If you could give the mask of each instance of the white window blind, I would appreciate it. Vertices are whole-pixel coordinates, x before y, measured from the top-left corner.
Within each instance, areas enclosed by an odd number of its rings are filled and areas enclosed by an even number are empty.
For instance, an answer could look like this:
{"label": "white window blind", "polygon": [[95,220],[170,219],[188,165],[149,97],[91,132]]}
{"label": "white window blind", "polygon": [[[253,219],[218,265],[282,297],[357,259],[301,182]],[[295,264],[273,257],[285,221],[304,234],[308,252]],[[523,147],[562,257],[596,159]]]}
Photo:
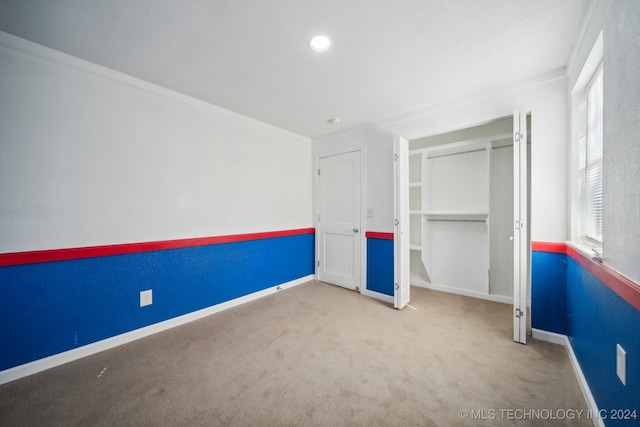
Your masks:
{"label": "white window blind", "polygon": [[581,232],[586,239],[598,244],[602,244],[602,212],[603,195],[602,191],[603,171],[602,161],[603,155],[603,71],[601,66],[596,73],[588,89],[587,96],[587,130],[584,160],[579,159],[578,164],[584,168],[583,222],[585,228]]}

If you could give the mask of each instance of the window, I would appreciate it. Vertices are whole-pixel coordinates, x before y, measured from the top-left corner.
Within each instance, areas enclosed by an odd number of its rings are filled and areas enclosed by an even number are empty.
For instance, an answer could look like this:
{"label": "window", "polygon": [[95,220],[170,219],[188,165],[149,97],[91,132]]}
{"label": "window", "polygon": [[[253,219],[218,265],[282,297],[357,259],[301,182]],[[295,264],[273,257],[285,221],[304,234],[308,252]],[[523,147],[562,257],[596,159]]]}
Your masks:
{"label": "window", "polygon": [[601,247],[602,242],[602,168],[603,146],[603,71],[601,66],[589,86],[587,93],[587,127],[583,169],[580,174],[584,174],[584,187],[581,196],[583,207],[581,226],[581,237]]}
{"label": "window", "polygon": [[573,166],[572,217],[572,240],[577,243],[591,248],[597,256],[602,256],[603,226],[603,94],[602,35],[600,35],[581,72],[573,92]]}

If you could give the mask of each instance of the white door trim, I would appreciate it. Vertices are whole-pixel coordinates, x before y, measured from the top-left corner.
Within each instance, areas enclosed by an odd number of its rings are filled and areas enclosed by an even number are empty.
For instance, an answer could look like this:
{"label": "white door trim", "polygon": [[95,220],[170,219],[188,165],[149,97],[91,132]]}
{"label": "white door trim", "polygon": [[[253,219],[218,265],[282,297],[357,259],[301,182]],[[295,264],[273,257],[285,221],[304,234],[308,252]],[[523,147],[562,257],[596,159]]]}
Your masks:
{"label": "white door trim", "polygon": [[360,219],[361,229],[359,235],[360,243],[360,282],[359,286],[361,294],[366,293],[366,288],[367,278],[366,274],[367,266],[366,238],[367,224],[367,217],[366,213],[368,201],[367,196],[367,152],[366,145],[360,146],[347,146],[340,148],[321,151],[314,153],[313,158],[313,222],[315,229],[315,243],[314,280],[319,280],[318,261],[320,261],[319,238],[318,231],[319,227],[318,214],[319,216],[320,179],[317,171],[320,169],[320,159],[326,157],[354,152],[360,152],[360,194],[361,198]]}

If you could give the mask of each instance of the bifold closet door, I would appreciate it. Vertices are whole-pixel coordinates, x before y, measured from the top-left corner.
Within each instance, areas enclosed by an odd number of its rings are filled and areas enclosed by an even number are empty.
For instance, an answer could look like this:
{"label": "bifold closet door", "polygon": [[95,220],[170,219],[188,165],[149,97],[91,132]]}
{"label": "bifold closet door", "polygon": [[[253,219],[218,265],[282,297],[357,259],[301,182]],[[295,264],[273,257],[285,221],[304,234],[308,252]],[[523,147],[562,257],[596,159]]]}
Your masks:
{"label": "bifold closet door", "polygon": [[513,300],[513,253],[513,227],[514,221],[513,214],[514,210],[513,191],[513,145],[510,137],[507,145],[502,145],[492,148],[491,156],[491,194],[489,223],[490,235],[490,270],[489,293],[493,296]]}
{"label": "bifold closet door", "polygon": [[394,223],[394,307],[400,309],[410,302],[410,226],[409,203],[409,163],[408,140],[397,136],[394,141]]}
{"label": "bifold closet door", "polygon": [[513,248],[514,252],[514,288],[513,309],[514,341],[525,344],[526,340],[527,320],[527,295],[529,250],[528,249],[528,211],[527,200],[528,196],[527,187],[527,137],[526,114],[516,110],[513,117],[513,127],[514,131],[513,138],[514,206]]}

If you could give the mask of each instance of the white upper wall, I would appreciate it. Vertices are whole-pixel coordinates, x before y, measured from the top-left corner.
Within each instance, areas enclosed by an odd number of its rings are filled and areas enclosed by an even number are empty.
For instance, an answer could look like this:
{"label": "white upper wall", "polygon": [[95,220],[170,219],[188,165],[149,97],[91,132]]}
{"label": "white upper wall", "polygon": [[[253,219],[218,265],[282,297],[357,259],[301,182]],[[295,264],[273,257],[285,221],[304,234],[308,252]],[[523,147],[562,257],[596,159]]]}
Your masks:
{"label": "white upper wall", "polygon": [[[363,209],[373,209],[373,216],[365,218],[366,223],[361,225],[362,230],[369,231],[389,232],[393,231],[393,203],[392,199],[393,189],[393,135],[381,129],[371,129],[364,131],[359,131],[336,134],[323,139],[321,143],[314,143],[313,148],[314,159],[328,155],[334,154],[339,151],[363,150],[366,166],[366,180],[363,184],[363,189],[367,194]],[[314,212],[317,212],[318,179],[314,179],[313,183],[314,187]]]}
{"label": "white upper wall", "polygon": [[520,84],[508,86],[498,91],[468,98],[456,103],[397,117],[381,122],[376,130],[351,131],[313,140],[314,155],[324,150],[355,144],[366,146],[368,150],[368,180],[366,184],[369,204],[383,214],[368,222],[367,231],[393,232],[392,152],[393,135],[401,135],[409,140],[444,133],[477,125],[513,115],[514,109],[532,112],[531,161],[531,239],[537,241],[565,241],[568,236],[568,195],[567,186],[568,172],[567,168],[569,131],[567,92],[567,81],[563,69]]}
{"label": "white upper wall", "polygon": [[198,237],[312,227],[311,143],[308,139],[142,81],[0,32],[0,253]]}
{"label": "white upper wall", "polygon": [[[634,281],[640,284],[640,265],[638,261],[640,250],[638,239],[640,232],[640,167],[640,151],[638,147],[638,135],[640,131],[640,115],[637,110],[640,103],[640,75],[638,71],[640,64],[640,2],[633,0],[594,0],[588,13],[571,61],[568,67],[569,91],[573,90],[583,68],[588,70],[599,65],[590,63],[590,54],[601,32],[603,36],[604,106],[603,207],[603,259],[604,263]],[[599,60],[603,56],[595,55]]]}
{"label": "white upper wall", "polygon": [[603,17],[604,56],[603,63],[604,92],[603,179],[603,258],[605,263],[634,281],[640,283],[640,133],[640,3],[636,0],[605,1]]}

